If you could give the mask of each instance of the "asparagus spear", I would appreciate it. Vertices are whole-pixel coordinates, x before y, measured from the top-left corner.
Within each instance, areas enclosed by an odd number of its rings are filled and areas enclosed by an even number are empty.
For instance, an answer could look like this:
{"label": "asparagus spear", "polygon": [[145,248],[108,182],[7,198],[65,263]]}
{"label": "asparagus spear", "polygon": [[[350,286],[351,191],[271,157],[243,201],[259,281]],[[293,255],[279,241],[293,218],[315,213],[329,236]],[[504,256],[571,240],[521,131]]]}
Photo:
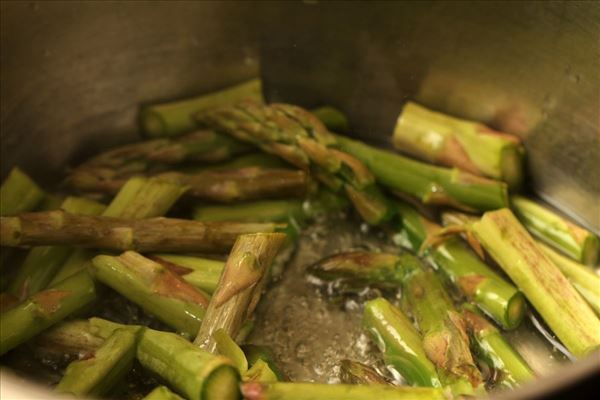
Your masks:
{"label": "asparagus spear", "polygon": [[379,349],[383,352],[385,364],[390,368],[392,368],[406,380],[408,384],[412,385],[432,387],[441,387],[441,383],[434,365],[427,356],[420,336],[407,317],[398,309],[382,298],[377,298],[366,303],[363,316],[363,325],[373,337]]}
{"label": "asparagus spear", "polygon": [[[275,381],[286,381],[288,378],[278,365],[278,364],[274,355],[268,347],[249,344],[246,344],[241,346],[250,367],[248,375],[252,374],[251,370],[257,366],[264,370],[262,363],[266,364],[268,369],[273,375]],[[265,381],[264,376],[261,376],[251,380]]]}
{"label": "asparagus spear", "polygon": [[249,102],[243,103],[211,110],[198,114],[197,119],[202,124],[226,133],[240,140],[254,144],[268,153],[275,154],[299,168],[313,172],[315,177],[328,187],[337,191],[344,189],[349,195],[361,215],[368,223],[377,224],[385,221],[391,217],[391,210],[374,182],[374,178],[365,165],[349,154],[332,148],[336,143],[336,139],[314,115],[298,107],[282,104],[276,104],[265,106]]}
{"label": "asparagus spear", "polygon": [[208,295],[197,289],[182,279],[176,274],[163,266],[132,251],[128,251],[117,257],[102,255],[95,257],[92,261],[95,275],[98,280],[110,287],[175,329],[191,337],[197,333],[209,302]]}
{"label": "asparagus spear", "polygon": [[195,340],[195,344],[212,353],[216,351],[216,344],[212,336],[216,330],[223,329],[230,337],[235,337],[243,323],[252,313],[258,302],[272,262],[285,241],[286,235],[281,233],[259,233],[253,234],[240,235],[233,246],[216,290],[210,301],[209,305]]}
{"label": "asparagus spear", "polygon": [[230,160],[221,163],[184,168],[180,168],[181,172],[192,173],[202,171],[223,171],[232,170],[249,167],[272,168],[282,169],[289,168],[287,169],[293,168],[291,165],[280,158],[270,154],[259,151],[239,156]]}
{"label": "asparagus spear", "polygon": [[[307,174],[298,170],[248,167],[234,170],[216,171],[202,171],[192,174],[186,174],[178,172],[167,172],[156,175],[156,179],[177,183],[189,187],[187,194],[191,197],[207,201],[225,203],[266,198],[301,197],[307,193],[309,182]],[[127,180],[117,176],[115,171],[105,171],[103,175],[95,175],[87,172],[79,174],[78,179],[70,181],[72,187],[79,192],[89,192],[115,194]]]}
{"label": "asparagus spear", "polygon": [[556,265],[588,303],[599,317],[600,315],[600,277],[589,268],[581,264],[577,263],[553,250],[549,247],[538,241],[538,246],[547,257]]}
{"label": "asparagus spear", "polygon": [[456,169],[451,169],[434,166],[410,159],[388,151],[372,147],[360,142],[341,136],[337,136],[337,140],[341,149],[362,161],[372,172],[376,177],[379,183],[393,190],[417,197],[426,204],[446,205],[465,210],[488,210],[506,206],[508,204],[507,187],[505,183],[484,178]]}
{"label": "asparagus spear", "polygon": [[165,386],[158,386],[141,400],[184,400],[183,398],[174,393]]}
{"label": "asparagus spear", "polygon": [[272,222],[285,221],[292,216],[297,221],[302,221],[304,216],[303,211],[303,201],[295,199],[288,199],[286,200],[267,200],[241,203],[230,205],[202,205],[194,208],[193,217],[195,220],[204,222],[225,221],[252,222]]}
{"label": "asparagus spear", "polygon": [[215,291],[226,262],[193,256],[166,254],[153,254],[149,258],[180,276],[187,282],[193,286],[211,295]]}
{"label": "asparagus spear", "polygon": [[600,243],[598,237],[591,232],[574,224],[550,210],[522,196],[512,196],[511,201],[514,212],[528,230],[535,236],[549,245],[579,262],[588,265],[595,265],[598,261],[598,256],[600,248]]}
{"label": "asparagus spear", "polygon": [[36,357],[45,360],[51,360],[55,362],[61,362],[65,359],[87,359],[93,356],[96,351],[101,347],[105,340],[93,332],[93,328],[89,320],[72,320],[67,322],[62,322],[43,332],[34,339],[31,346]]}
{"label": "asparagus spear", "polygon": [[406,297],[408,303],[423,337],[423,347],[427,356],[436,366],[441,380],[444,385],[452,385],[458,390],[464,390],[471,386],[478,391],[482,380],[481,376],[472,358],[469,348],[469,344],[464,321],[460,314],[455,310],[452,302],[436,275],[430,269],[425,269],[418,258],[408,254],[399,256],[399,261],[406,274],[403,283],[403,293]]}
{"label": "asparagus spear", "polygon": [[156,137],[175,136],[195,129],[196,125],[193,119],[193,115],[202,110],[225,105],[248,99],[263,103],[262,86],[260,79],[254,79],[216,92],[175,102],[142,107],[139,118],[142,129],[148,137]]}
{"label": "asparagus spear", "polygon": [[117,329],[102,345],[91,357],[70,363],[55,390],[60,393],[69,393],[78,396],[88,395],[93,396],[102,396],[109,392],[123,377],[131,369],[135,355],[137,342],[141,328],[129,328],[125,329]]}
{"label": "asparagus spear", "polygon": [[[139,219],[157,217],[164,215],[187,189],[180,185],[155,179],[149,179],[138,177],[129,179],[102,214],[106,217],[113,217]],[[82,249],[76,249],[62,266],[50,284],[54,284],[91,265],[92,253]]]}
{"label": "asparagus spear", "polygon": [[0,216],[13,215],[22,212],[30,211],[36,208],[43,200],[45,196],[44,192],[33,180],[17,167],[14,167],[6,179],[2,184],[0,188]]}
{"label": "asparagus spear", "polygon": [[[140,337],[137,348],[136,356],[142,366],[157,375],[181,395],[190,400],[229,400],[239,399],[239,373],[231,361],[227,358],[215,355],[202,350],[177,334],[145,328]],[[90,323],[95,329],[95,334],[105,338],[124,325],[97,318],[91,318]]]}
{"label": "asparagus spear", "polygon": [[570,352],[577,357],[582,357],[600,347],[600,321],[591,308],[573,287],[563,274],[542,251],[509,209],[504,209],[485,213],[481,219],[472,225],[472,230],[483,246],[519,288]]}
{"label": "asparagus spear", "polygon": [[365,364],[355,361],[345,359],[340,362],[340,374],[342,383],[353,384],[358,384],[369,385],[374,384],[389,385],[390,381],[381,375],[373,368]]}
{"label": "asparagus spear", "polygon": [[75,275],[46,290],[33,295],[24,302],[0,315],[0,356],[20,344],[28,340],[47,328],[60,321],[72,313],[83,308],[95,298],[95,285],[86,270]]}
{"label": "asparagus spear", "polygon": [[495,383],[506,388],[514,388],[519,385],[527,382],[533,380],[534,374],[523,358],[519,355],[505,339],[496,327],[479,314],[475,308],[467,304],[463,306],[462,314],[467,324],[472,340],[472,346],[475,350],[475,354],[486,362],[498,375],[495,379]]}
{"label": "asparagus spear", "polygon": [[317,399],[340,400],[414,400],[447,399],[446,392],[438,388],[401,387],[386,385],[363,385],[329,384],[290,382],[262,383],[256,382],[242,383],[242,392],[246,400],[313,400]]}
{"label": "asparagus spear", "polygon": [[[451,238],[427,250],[427,257],[436,268],[441,272],[469,299],[505,329],[512,329],[517,327],[523,319],[526,309],[525,297],[515,287],[497,274],[480,259],[474,252],[467,248],[460,238]],[[405,203],[398,202],[398,211],[402,221],[402,233],[408,248],[415,251],[421,248],[429,236],[439,231],[441,227],[419,215],[413,207]]]}
{"label": "asparagus spear", "polygon": [[[45,246],[34,248],[29,252],[8,289],[10,293],[20,296],[21,298],[25,298],[46,288],[55,275],[57,271],[63,264],[72,252],[71,248],[59,246]],[[70,213],[84,215],[98,215],[106,208],[102,204],[84,198],[68,197],[62,202],[61,209]]]}
{"label": "asparagus spear", "polygon": [[507,182],[511,188],[517,188],[521,185],[523,178],[523,161],[525,150],[518,136],[493,130],[483,124],[453,117],[437,112],[432,111],[413,102],[407,102],[398,118],[394,131],[393,142],[395,147],[402,151],[427,161],[452,167],[457,167],[474,174],[480,175]]}
{"label": "asparagus spear", "polygon": [[0,239],[2,246],[68,245],[89,248],[98,248],[112,250],[134,250],[142,252],[156,251],[175,252],[218,252],[228,250],[233,244],[238,235],[255,232],[273,232],[285,225],[270,223],[236,223],[232,222],[204,223],[188,220],[167,218],[131,219],[75,215],[59,211],[49,212],[27,213],[14,217],[0,217],[0,227],[2,235]]}
{"label": "asparagus spear", "polygon": [[340,133],[347,133],[349,130],[349,122],[346,116],[340,111],[330,106],[324,106],[310,110],[326,127],[329,131]]}

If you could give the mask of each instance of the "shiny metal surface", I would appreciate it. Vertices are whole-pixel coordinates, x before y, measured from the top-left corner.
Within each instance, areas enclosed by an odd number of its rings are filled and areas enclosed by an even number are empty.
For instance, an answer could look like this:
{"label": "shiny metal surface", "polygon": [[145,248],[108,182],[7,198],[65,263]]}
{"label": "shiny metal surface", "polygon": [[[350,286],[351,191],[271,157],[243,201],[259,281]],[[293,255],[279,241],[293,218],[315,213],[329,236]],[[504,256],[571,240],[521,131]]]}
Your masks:
{"label": "shiny metal surface", "polygon": [[[331,104],[349,113],[357,136],[385,145],[390,137],[394,121],[405,99],[413,98],[429,107],[463,117],[477,119],[526,138],[533,191],[600,232],[600,7],[599,3],[551,2],[516,3],[414,2],[323,3],[317,2],[0,2],[0,90],[1,176],[17,163],[36,178],[50,183],[58,181],[66,168],[102,148],[137,138],[136,113],[139,103],[178,98],[241,81],[259,73],[259,63],[269,98],[307,105]],[[534,398],[573,383],[599,369],[595,358],[516,393],[514,398]],[[3,399],[21,390],[23,383],[4,373],[0,376]]]}

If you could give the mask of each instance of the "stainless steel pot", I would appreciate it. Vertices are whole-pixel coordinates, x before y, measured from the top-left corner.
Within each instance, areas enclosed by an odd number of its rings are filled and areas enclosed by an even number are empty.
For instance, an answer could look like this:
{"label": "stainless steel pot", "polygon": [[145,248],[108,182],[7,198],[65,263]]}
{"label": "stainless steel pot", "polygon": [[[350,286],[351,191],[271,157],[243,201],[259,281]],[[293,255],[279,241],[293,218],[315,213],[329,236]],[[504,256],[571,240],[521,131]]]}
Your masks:
{"label": "stainless steel pot", "polygon": [[[262,74],[269,98],[307,105],[332,104],[349,114],[358,136],[385,146],[401,104],[409,98],[450,114],[476,119],[523,137],[528,150],[531,190],[594,230],[600,232],[600,128],[600,4],[572,2],[476,3],[466,2],[304,2],[45,2],[1,2],[0,114],[1,132],[1,177],[17,163],[38,179],[52,184],[61,177],[64,169],[101,149],[136,138],[136,111],[139,104],[177,98],[213,89]],[[600,359],[596,356],[510,395],[514,398],[536,398],[577,383],[600,370]],[[20,392],[27,399],[29,387],[2,373],[2,397],[7,399]]]}

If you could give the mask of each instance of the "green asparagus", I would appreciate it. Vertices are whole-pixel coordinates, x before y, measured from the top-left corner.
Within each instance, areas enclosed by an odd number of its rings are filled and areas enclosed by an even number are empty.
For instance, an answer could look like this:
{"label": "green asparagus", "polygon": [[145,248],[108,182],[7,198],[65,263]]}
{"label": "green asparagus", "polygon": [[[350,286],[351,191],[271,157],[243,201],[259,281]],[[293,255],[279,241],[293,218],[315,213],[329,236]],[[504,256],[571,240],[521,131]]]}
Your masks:
{"label": "green asparagus", "polygon": [[349,130],[349,122],[346,116],[340,111],[335,108],[328,106],[324,106],[310,110],[326,127],[330,131],[338,133],[347,133]]}
{"label": "green asparagus", "polygon": [[158,386],[141,400],[184,400],[184,399],[171,391],[167,387],[163,386]]}
{"label": "green asparagus", "polygon": [[150,259],[160,264],[183,278],[187,282],[193,286],[211,295],[215,290],[225,265],[224,261],[213,260],[194,256],[166,254],[161,253],[149,256]]}
{"label": "green asparagus", "polygon": [[260,298],[272,262],[285,241],[286,235],[281,233],[252,234],[240,235],[233,246],[215,292],[212,297],[194,343],[209,352],[214,353],[216,349],[216,343],[213,337],[215,331],[222,329],[231,337],[235,337],[242,325],[253,312]]}
{"label": "green asparagus", "polygon": [[598,256],[600,248],[600,242],[597,236],[585,229],[574,224],[550,210],[522,196],[513,196],[511,199],[512,206],[515,214],[532,234],[549,245],[579,262],[588,265],[595,265],[598,261]]}
{"label": "green asparagus", "polygon": [[374,368],[359,362],[346,359],[340,362],[340,374],[342,383],[353,384],[362,384],[364,385],[379,384],[383,385],[390,384],[390,381],[378,373]]}
{"label": "green asparagus", "polygon": [[432,111],[413,102],[407,102],[398,118],[394,131],[393,142],[395,147],[399,150],[410,154],[427,161],[461,169],[477,175],[481,175],[507,182],[511,188],[517,188],[521,185],[523,178],[523,162],[525,150],[518,136],[496,131],[480,123],[456,118],[437,112]]}
{"label": "green asparagus", "polygon": [[563,274],[542,251],[509,209],[504,209],[485,213],[481,219],[472,225],[472,229],[478,239],[491,256],[515,283],[570,352],[577,357],[582,357],[592,352],[600,346],[600,321],[594,312]]}
{"label": "green asparagus", "polygon": [[32,211],[44,200],[45,194],[43,190],[28,176],[21,170],[17,166],[11,170],[11,172],[2,184],[0,188],[0,215],[3,216],[17,214],[21,212]]}
{"label": "green asparagus", "polygon": [[212,93],[171,103],[153,105],[142,107],[139,117],[141,126],[146,135],[153,137],[165,137],[174,136],[194,130],[197,127],[192,115],[202,110],[218,107],[248,99],[263,103],[262,88],[262,82],[258,79],[254,79],[249,81]]}
{"label": "green asparagus", "polygon": [[[285,381],[289,380],[288,378],[278,365],[274,355],[268,347],[249,344],[246,344],[241,346],[250,367],[250,369],[247,374],[251,376],[254,367],[259,366],[260,371],[268,370],[272,373],[275,381]],[[263,376],[257,377],[251,380],[265,381],[264,373]],[[266,364],[266,368],[261,364]]]}

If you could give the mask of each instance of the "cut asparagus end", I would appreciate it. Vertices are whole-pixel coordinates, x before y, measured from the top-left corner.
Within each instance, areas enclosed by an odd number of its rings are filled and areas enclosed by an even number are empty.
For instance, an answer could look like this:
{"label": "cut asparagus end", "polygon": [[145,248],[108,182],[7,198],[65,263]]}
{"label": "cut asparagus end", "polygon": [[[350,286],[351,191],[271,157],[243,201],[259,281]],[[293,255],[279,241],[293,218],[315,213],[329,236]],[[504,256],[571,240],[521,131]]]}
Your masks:
{"label": "cut asparagus end", "polygon": [[0,188],[0,215],[5,216],[33,210],[44,200],[45,194],[43,190],[27,175],[16,166],[11,171],[7,178],[2,184]]}
{"label": "cut asparagus end", "polygon": [[485,213],[481,220],[472,225],[472,230],[483,246],[520,289],[569,351],[576,357],[582,357],[600,347],[600,321],[590,307],[562,273],[540,249],[509,209],[505,209]]}
{"label": "cut asparagus end", "polygon": [[158,386],[141,400],[184,400],[183,398],[173,392],[165,386]]}
{"label": "cut asparagus end", "polygon": [[178,135],[192,130],[197,126],[192,116],[196,113],[203,110],[226,105],[249,99],[260,102],[263,102],[261,83],[260,79],[256,79],[232,86],[216,92],[203,95],[197,97],[170,103],[146,106],[140,110],[140,124],[143,131],[150,137],[161,137]]}
{"label": "cut asparagus end", "polygon": [[241,398],[241,393],[239,387],[239,374],[235,368],[227,365],[223,365],[209,374],[202,388],[201,400],[236,400]]}

